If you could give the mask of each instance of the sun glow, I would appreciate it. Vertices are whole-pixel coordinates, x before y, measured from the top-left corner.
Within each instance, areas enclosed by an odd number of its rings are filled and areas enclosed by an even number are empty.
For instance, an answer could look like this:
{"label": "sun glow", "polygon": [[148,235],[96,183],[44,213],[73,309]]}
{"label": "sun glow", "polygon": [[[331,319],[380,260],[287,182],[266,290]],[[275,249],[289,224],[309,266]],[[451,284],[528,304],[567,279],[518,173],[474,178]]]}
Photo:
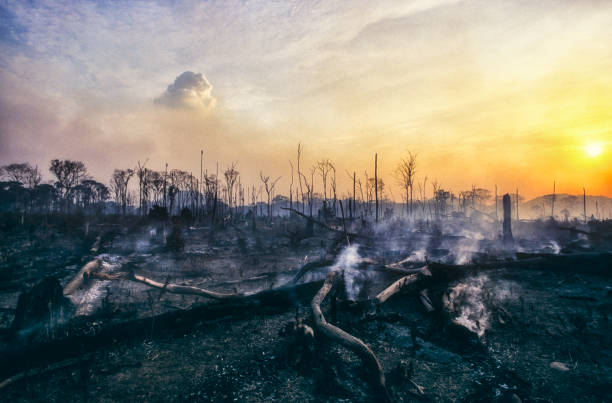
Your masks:
{"label": "sun glow", "polygon": [[595,143],[588,143],[585,147],[585,151],[588,157],[590,158],[594,158],[599,156],[603,151],[603,147],[601,144]]}

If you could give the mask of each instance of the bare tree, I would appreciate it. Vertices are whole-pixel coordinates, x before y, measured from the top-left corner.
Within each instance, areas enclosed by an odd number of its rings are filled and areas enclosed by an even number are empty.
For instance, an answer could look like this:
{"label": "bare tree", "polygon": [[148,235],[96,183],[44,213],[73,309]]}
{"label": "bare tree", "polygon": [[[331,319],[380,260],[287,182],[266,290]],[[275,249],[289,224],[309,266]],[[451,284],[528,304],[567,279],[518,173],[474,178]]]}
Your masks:
{"label": "bare tree", "polygon": [[139,160],[137,163],[136,171],[139,181],[139,207],[140,215],[144,214],[143,208],[144,190],[143,188],[146,187],[146,170],[145,166],[148,160],[144,160],[146,161],[142,164]]}
{"label": "bare tree", "polygon": [[307,177],[304,174],[300,172],[301,178],[303,179],[307,192],[306,197],[308,201],[309,207],[309,214],[312,218],[313,207],[314,189],[314,176],[316,169],[316,167],[312,167],[310,170],[311,181],[309,185]]}
{"label": "bare tree", "polygon": [[330,172],[334,169],[333,165],[329,159],[323,159],[318,161],[315,167],[318,173],[322,180],[323,185],[324,207],[328,206],[327,205],[327,180]]}
{"label": "bare tree", "polygon": [[117,205],[121,205],[123,215],[125,215],[128,202],[128,193],[127,189],[130,178],[134,175],[134,170],[130,169],[121,170],[119,169],[115,169],[111,177],[111,189],[114,194],[115,201]]}
{"label": "bare tree", "polygon": [[299,183],[301,197],[302,209],[302,213],[304,213],[305,204],[304,201],[304,195],[302,183],[302,177],[304,176],[301,172],[300,167],[301,153],[303,149],[303,147],[300,142],[299,144],[298,142],[297,155],[297,171]]}
{"label": "bare tree", "polygon": [[232,194],[234,186],[238,177],[239,173],[236,169],[237,162],[232,162],[231,166],[227,168],[225,172],[224,171],[224,176],[226,183],[227,196],[228,206],[230,210],[231,215],[232,202],[233,202],[232,198]]}
{"label": "bare tree", "polygon": [[271,215],[271,201],[276,183],[280,180],[280,176],[274,180],[270,182],[270,176],[264,176],[262,171],[260,171],[260,178],[264,186],[264,189],[267,195],[267,201],[268,217],[272,216]]}
{"label": "bare tree", "polygon": [[164,194],[164,189],[165,183],[164,174],[160,172],[154,171],[150,171],[148,181],[153,191],[153,199],[154,203],[159,205]]}
{"label": "bare tree", "polygon": [[293,208],[293,193],[294,173],[294,168],[292,163],[290,159],[289,162],[289,163],[291,167],[291,178],[289,196],[289,204],[290,212]]}
{"label": "bare tree", "polygon": [[409,151],[406,158],[402,158],[395,171],[396,177],[399,184],[405,192],[406,208],[408,215],[412,218],[413,208],[413,195],[414,179],[416,171],[416,155]]}

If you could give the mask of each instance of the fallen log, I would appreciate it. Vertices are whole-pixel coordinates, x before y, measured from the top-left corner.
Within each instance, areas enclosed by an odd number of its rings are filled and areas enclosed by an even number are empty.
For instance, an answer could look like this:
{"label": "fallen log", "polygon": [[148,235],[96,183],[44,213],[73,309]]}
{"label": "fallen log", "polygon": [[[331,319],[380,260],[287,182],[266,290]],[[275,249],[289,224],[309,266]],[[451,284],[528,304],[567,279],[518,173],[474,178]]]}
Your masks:
{"label": "fallen log", "polygon": [[422,278],[422,276],[431,276],[431,272],[429,271],[427,266],[425,266],[419,269],[418,268],[418,273],[410,274],[401,278],[393,283],[388,287],[379,293],[375,298],[374,302],[378,305],[383,303],[389,299],[389,298],[398,293],[408,285],[413,283]]}
{"label": "fallen log", "polygon": [[309,271],[333,265],[333,261],[326,259],[322,259],[304,264],[288,284],[290,285],[294,285]]}
{"label": "fallen log", "polygon": [[419,278],[417,274],[410,274],[396,281],[388,287],[379,293],[375,298],[375,304],[381,304],[388,300],[392,296],[398,293],[405,287],[410,284],[415,282]]}
{"label": "fallen log", "polygon": [[391,398],[385,384],[385,376],[381,365],[376,356],[368,346],[361,340],[353,336],[339,328],[327,322],[321,310],[320,305],[335,285],[340,277],[339,272],[333,271],[328,274],[322,287],[312,300],[311,305],[316,331],[328,338],[337,342],[343,346],[357,354],[371,370],[372,372],[376,373],[376,385],[381,396],[385,401],[390,402]]}
{"label": "fallen log", "polygon": [[89,278],[93,274],[101,269],[101,263],[99,259],[94,259],[86,264],[82,267],[74,278],[65,286],[62,293],[66,296],[71,294],[83,286],[83,285]]}

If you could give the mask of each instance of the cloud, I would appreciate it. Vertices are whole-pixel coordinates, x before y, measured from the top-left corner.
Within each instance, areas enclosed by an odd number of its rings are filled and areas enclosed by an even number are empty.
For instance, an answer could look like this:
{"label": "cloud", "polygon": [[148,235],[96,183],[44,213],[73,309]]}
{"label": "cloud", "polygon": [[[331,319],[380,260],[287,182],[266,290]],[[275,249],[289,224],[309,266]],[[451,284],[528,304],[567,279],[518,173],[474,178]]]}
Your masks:
{"label": "cloud", "polygon": [[159,97],[154,100],[155,104],[177,109],[183,109],[208,111],[214,108],[216,104],[216,100],[212,95],[212,86],[202,73],[194,73],[190,71],[185,71],[176,78],[174,82],[168,86],[166,91]]}

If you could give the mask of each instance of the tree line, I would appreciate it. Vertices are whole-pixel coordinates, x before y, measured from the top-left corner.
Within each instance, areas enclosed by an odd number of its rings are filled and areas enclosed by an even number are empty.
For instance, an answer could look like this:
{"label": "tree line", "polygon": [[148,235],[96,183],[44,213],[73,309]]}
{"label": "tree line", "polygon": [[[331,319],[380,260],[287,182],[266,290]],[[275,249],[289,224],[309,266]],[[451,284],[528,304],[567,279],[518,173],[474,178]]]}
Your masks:
{"label": "tree line", "polygon": [[52,159],[47,167],[54,180],[43,184],[40,168],[27,163],[13,163],[0,167],[0,210],[5,211],[19,211],[23,213],[82,212],[89,214],[131,214],[145,216],[154,210],[167,215],[187,214],[192,216],[217,218],[248,215],[271,216],[286,211],[299,211],[306,215],[328,218],[343,216],[347,219],[377,217],[387,218],[398,213],[410,219],[437,219],[459,211],[465,214],[477,211],[491,210],[491,200],[495,201],[495,217],[500,196],[485,189],[476,187],[456,193],[444,188],[435,180],[429,181],[427,175],[417,180],[417,153],[408,152],[399,162],[392,173],[393,178],[401,190],[399,197],[403,208],[399,209],[392,190],[380,175],[375,162],[373,176],[365,169],[361,175],[354,171],[345,171],[351,185],[343,194],[339,194],[337,183],[338,168],[329,158],[318,159],[312,166],[305,168],[302,160],[304,148],[299,142],[295,161],[289,160],[291,176],[287,195],[277,194],[277,185],[282,176],[273,177],[260,170],[258,183],[248,185],[242,181],[237,162],[233,162],[220,171],[218,164],[214,173],[201,169],[198,176],[180,169],[168,169],[168,164],[160,171],[149,168],[146,161],[140,161],[132,168],[114,169],[107,185],[92,178],[82,161]]}

